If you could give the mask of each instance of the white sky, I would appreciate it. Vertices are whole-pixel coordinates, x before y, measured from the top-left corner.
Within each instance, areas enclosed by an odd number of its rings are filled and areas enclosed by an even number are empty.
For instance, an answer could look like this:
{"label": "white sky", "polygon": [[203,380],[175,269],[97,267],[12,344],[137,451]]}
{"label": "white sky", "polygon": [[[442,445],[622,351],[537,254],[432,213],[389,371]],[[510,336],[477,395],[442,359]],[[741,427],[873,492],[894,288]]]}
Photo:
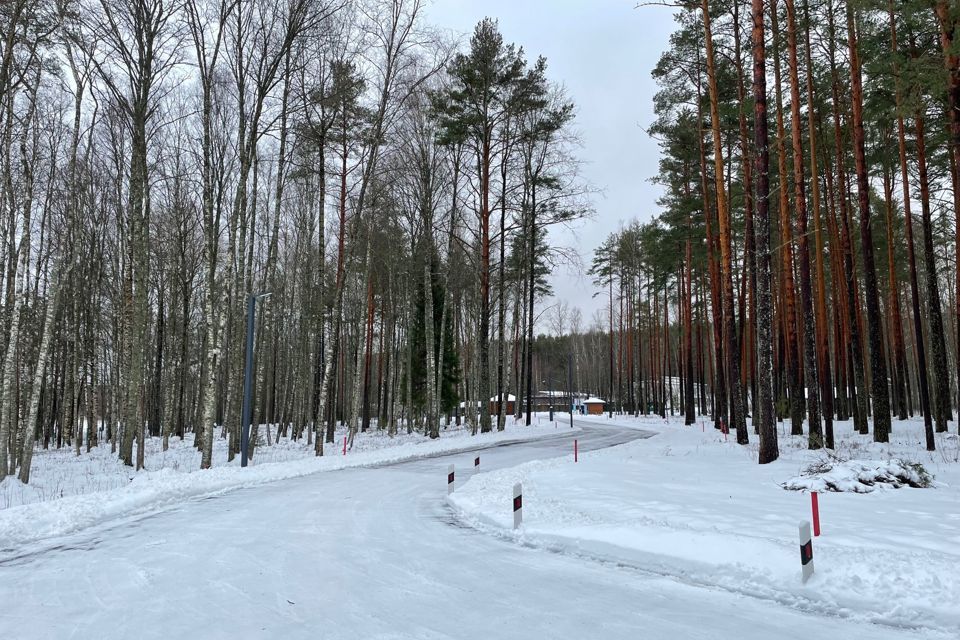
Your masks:
{"label": "white sky", "polygon": [[[576,248],[586,269],[596,248],[611,232],[634,217],[644,220],[655,215],[660,188],[649,181],[657,172],[658,146],[643,131],[653,122],[652,97],[657,88],[650,75],[674,28],[671,10],[663,7],[635,7],[635,0],[434,0],[427,10],[430,23],[469,35],[478,21],[487,16],[497,18],[505,41],[523,46],[529,61],[542,54],[547,58],[549,78],[565,84],[578,109],[576,124],[583,142],[584,177],[603,192],[594,197],[595,219],[581,223],[575,232],[558,229],[552,232],[551,242]],[[605,308],[605,298],[591,298],[595,290],[588,276],[562,268],[552,275],[555,294],[582,310],[584,323],[587,327],[595,310]]]}

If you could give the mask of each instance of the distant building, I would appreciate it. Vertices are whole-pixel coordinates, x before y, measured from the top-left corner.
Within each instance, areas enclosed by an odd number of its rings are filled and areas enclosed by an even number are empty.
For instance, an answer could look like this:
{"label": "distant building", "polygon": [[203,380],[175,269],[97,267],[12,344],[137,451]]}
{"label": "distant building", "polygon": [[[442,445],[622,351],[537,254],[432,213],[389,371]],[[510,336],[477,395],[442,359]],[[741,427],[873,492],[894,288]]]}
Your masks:
{"label": "distant building", "polygon": [[[541,390],[532,395],[531,402],[533,412],[546,412],[552,410],[558,412],[569,412],[572,406],[574,413],[599,415],[604,411],[605,403],[603,399],[584,393],[576,393],[572,395],[564,391],[557,391]],[[505,393],[506,415],[515,415],[518,407],[524,412],[526,409],[526,398],[522,398],[518,401],[515,395]],[[491,415],[499,415],[499,400],[496,395],[489,399],[489,411]],[[461,410],[465,410],[469,405],[479,409],[480,404],[476,400],[469,403],[461,402],[459,406]]]}
{"label": "distant building", "polygon": [[544,412],[552,410],[562,412],[568,412],[570,403],[570,393],[563,391],[558,391],[542,390],[534,393],[531,398],[532,408],[534,412]]}
{"label": "distant building", "polygon": [[589,397],[582,401],[581,406],[581,413],[593,415],[601,415],[604,411],[605,401],[597,397]]}
{"label": "distant building", "polygon": [[[515,407],[516,397],[512,394],[505,394],[506,404],[506,415],[513,415],[515,412]],[[499,415],[499,398],[495,396],[489,399],[489,410],[491,415]]]}

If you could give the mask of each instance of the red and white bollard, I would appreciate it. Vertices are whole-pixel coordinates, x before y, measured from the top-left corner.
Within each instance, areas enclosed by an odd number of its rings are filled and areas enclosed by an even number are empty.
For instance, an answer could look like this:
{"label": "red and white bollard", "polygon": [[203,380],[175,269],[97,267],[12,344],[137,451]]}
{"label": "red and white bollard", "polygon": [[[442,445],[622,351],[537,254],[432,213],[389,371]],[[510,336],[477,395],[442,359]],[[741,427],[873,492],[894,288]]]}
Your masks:
{"label": "red and white bollard", "polygon": [[343,455],[345,456],[347,452],[347,436],[344,436],[343,443]]}
{"label": "red and white bollard", "polygon": [[474,465],[475,469],[479,468],[480,464],[480,457],[478,456],[476,456],[474,461]]}
{"label": "red and white bollard", "polygon": [[455,474],[454,465],[450,464],[448,468],[447,480],[448,484],[448,496],[454,492],[455,478]]}
{"label": "red and white bollard", "polygon": [[578,460],[578,442],[576,438],[574,441],[574,458],[575,464]]}
{"label": "red and white bollard", "polygon": [[814,573],[813,554],[810,524],[807,520],[799,523],[799,534],[800,550],[802,569],[802,582],[805,584]]}
{"label": "red and white bollard", "polygon": [[522,483],[516,483],[513,488],[513,528],[518,529],[522,522]]}
{"label": "red and white bollard", "polygon": [[820,523],[818,499],[818,492],[811,492],[811,502],[813,525],[813,535],[816,537],[820,536]]}

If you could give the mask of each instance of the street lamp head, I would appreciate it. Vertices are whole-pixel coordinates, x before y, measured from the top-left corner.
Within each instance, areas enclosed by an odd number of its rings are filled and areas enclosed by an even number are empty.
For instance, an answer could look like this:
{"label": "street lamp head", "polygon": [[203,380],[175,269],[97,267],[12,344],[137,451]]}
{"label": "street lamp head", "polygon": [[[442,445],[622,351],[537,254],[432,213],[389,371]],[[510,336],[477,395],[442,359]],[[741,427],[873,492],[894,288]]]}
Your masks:
{"label": "street lamp head", "polygon": [[261,292],[263,293],[253,294],[253,297],[258,300],[260,300],[268,297],[272,295],[272,292]]}

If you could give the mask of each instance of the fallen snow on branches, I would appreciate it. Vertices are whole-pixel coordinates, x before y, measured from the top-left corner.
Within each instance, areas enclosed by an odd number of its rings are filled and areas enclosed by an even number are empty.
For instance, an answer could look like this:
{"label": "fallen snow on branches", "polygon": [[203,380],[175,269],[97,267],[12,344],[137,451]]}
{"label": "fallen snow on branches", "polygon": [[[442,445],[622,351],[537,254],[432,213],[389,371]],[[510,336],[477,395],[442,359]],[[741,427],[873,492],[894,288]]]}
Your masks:
{"label": "fallen snow on branches", "polygon": [[827,459],[813,463],[799,475],[791,478],[782,484],[785,489],[792,490],[818,492],[843,492],[868,493],[880,488],[894,488],[898,489],[903,487],[924,488],[932,486],[933,480],[922,464],[895,458],[887,460],[837,460]]}

